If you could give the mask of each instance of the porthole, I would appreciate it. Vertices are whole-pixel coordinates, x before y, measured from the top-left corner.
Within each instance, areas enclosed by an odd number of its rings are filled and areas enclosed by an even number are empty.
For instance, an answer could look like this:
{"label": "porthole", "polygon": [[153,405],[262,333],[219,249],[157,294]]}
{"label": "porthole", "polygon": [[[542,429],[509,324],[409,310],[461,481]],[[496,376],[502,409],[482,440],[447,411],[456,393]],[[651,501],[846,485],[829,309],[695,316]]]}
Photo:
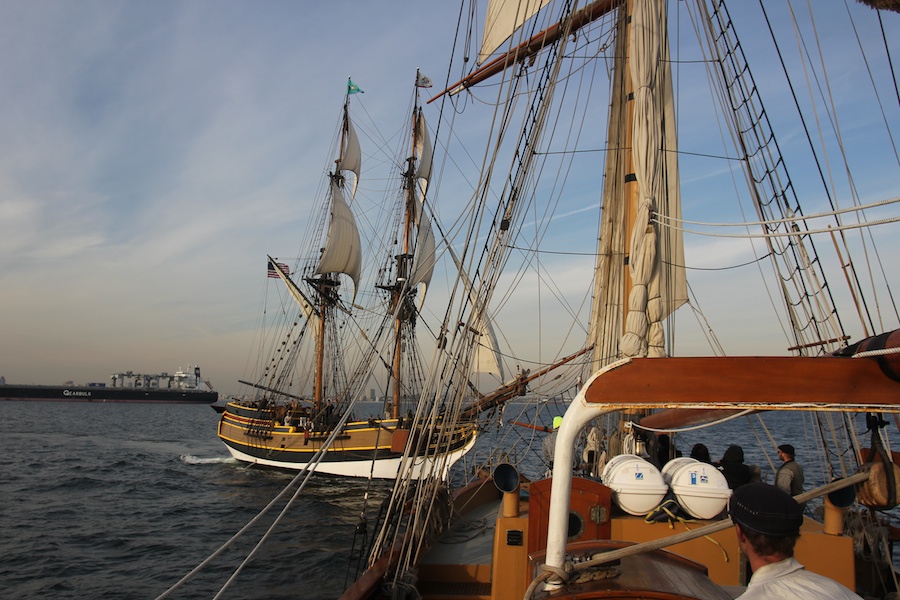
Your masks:
{"label": "porthole", "polygon": [[569,539],[575,538],[581,535],[584,531],[584,521],[580,514],[573,512],[569,512],[567,535]]}

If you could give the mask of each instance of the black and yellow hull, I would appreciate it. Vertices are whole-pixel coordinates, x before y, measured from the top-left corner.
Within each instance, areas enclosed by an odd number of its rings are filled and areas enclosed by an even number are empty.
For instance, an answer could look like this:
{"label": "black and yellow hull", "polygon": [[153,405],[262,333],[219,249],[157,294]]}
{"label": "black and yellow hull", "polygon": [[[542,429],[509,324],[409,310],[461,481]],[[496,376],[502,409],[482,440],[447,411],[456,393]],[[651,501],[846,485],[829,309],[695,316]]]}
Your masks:
{"label": "black and yellow hull", "polygon": [[451,434],[442,430],[443,422],[435,422],[429,427],[410,429],[403,419],[373,419],[366,421],[348,422],[336,435],[331,445],[320,458],[316,458],[333,431],[320,431],[278,424],[274,411],[229,403],[219,419],[218,435],[233,457],[244,462],[277,468],[302,470],[314,459],[318,461],[315,470],[319,473],[340,476],[394,479],[402,466],[405,447],[409,444],[418,449],[412,468],[416,474],[430,474],[438,466],[443,477],[451,466],[471,449],[477,437],[477,426],[473,423],[459,424]]}

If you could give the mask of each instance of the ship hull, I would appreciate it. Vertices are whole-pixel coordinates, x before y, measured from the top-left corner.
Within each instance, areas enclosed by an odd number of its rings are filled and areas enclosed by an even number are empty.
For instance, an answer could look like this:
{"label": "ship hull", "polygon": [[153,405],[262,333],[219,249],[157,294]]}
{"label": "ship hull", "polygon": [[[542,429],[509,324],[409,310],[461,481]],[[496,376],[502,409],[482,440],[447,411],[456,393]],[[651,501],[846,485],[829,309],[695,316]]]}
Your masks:
{"label": "ship hull", "polygon": [[[256,465],[291,470],[303,470],[314,460],[319,460],[315,468],[315,473],[335,476],[392,479],[405,467],[403,453],[407,440],[435,434],[440,425],[417,432],[404,427],[402,419],[371,420],[347,423],[335,438],[328,450],[318,459],[317,454],[330,436],[328,431],[304,431],[295,427],[277,425],[271,411],[244,407],[231,403],[222,414],[218,428],[218,436],[236,460]],[[425,446],[412,464],[413,477],[432,473],[439,464],[444,478],[451,466],[474,446],[477,436],[477,428],[473,423],[457,427],[445,452],[435,457],[433,445]]]}
{"label": "ship hull", "polygon": [[218,392],[203,390],[122,388],[115,387],[16,385],[0,385],[0,401],[28,401],[73,402],[130,403],[212,404],[218,400]]}

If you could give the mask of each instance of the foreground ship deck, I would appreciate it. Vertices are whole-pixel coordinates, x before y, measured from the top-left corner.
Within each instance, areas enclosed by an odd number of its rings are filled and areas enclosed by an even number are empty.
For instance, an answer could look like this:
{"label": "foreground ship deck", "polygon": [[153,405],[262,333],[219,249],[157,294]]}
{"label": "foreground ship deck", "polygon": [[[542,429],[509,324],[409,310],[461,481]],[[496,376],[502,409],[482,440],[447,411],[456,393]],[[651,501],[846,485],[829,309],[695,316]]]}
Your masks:
{"label": "foreground ship deck", "polygon": [[[503,495],[488,478],[457,491],[453,499],[454,520],[418,562],[415,587],[423,599],[450,599],[489,600],[553,597],[553,593],[535,589],[532,596],[526,596],[526,589],[545,558],[551,479],[522,483],[520,488]],[[727,600],[741,594],[750,574],[746,560],[740,553],[733,526],[709,535],[675,544],[664,550],[651,550],[623,558],[584,577],[584,581],[569,586],[566,597],[601,598],[650,597],[655,598]],[[616,509],[610,488],[593,479],[573,478],[567,554],[585,558],[647,542],[654,542],[721,521],[716,520],[695,520],[688,523],[652,523]],[[854,590],[859,574],[854,571],[853,542],[851,537],[826,534],[822,524],[806,517],[795,556],[813,572],[822,573]],[[377,591],[396,556],[390,555],[375,563],[343,596],[344,600],[380,597]]]}

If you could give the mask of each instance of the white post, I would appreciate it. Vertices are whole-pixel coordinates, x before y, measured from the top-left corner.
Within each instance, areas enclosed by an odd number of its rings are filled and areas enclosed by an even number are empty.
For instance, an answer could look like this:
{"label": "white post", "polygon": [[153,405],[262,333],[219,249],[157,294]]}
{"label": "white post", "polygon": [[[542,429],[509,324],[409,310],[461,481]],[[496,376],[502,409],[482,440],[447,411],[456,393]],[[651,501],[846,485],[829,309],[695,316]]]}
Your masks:
{"label": "white post", "polygon": [[[553,473],[550,501],[546,558],[546,564],[560,569],[564,569],[568,525],[569,505],[573,473],[574,446],[579,432],[593,419],[613,411],[604,404],[589,404],[585,398],[586,391],[590,388],[593,382],[605,373],[631,361],[627,359],[610,365],[595,373],[581,389],[568,408],[558,431],[554,450]],[[547,587],[555,587],[552,583]]]}

